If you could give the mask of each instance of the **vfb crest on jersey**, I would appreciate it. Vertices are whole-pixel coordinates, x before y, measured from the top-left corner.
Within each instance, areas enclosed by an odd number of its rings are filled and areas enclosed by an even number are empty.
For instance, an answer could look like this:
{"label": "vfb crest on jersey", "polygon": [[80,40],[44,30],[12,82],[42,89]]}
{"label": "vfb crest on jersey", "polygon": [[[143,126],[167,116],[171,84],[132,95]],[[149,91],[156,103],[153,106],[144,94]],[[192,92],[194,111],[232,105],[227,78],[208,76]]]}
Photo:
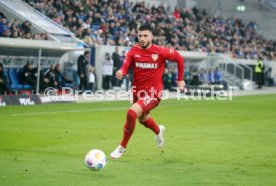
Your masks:
{"label": "vfb crest on jersey", "polygon": [[152,54],[152,58],[155,62],[158,58],[158,54]]}

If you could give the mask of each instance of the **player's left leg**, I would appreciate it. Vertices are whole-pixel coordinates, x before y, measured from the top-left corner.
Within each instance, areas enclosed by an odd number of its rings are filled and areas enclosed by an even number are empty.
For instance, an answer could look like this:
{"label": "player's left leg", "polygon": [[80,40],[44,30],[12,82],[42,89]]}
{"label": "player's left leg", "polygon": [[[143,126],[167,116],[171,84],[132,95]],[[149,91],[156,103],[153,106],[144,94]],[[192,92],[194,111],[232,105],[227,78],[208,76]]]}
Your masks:
{"label": "player's left leg", "polygon": [[153,131],[157,136],[160,131],[159,127],[156,123],[154,119],[148,114],[149,115],[143,115],[138,118],[139,122],[147,128],[148,128]]}
{"label": "player's left leg", "polygon": [[156,135],[156,143],[158,148],[162,148],[164,144],[164,139],[165,127],[162,125],[157,126],[159,125],[157,125],[153,118],[148,115],[144,116],[141,116],[138,118],[140,123],[144,125],[147,128],[151,129]]}

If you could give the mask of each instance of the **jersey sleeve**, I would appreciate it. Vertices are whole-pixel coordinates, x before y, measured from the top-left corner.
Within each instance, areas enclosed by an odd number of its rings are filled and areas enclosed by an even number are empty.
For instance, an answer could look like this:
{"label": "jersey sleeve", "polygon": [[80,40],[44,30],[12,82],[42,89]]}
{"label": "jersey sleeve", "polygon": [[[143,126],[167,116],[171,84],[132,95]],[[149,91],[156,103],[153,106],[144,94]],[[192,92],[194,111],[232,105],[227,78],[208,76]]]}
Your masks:
{"label": "jersey sleeve", "polygon": [[122,71],[123,75],[126,75],[128,73],[129,69],[133,62],[132,54],[132,50],[129,50],[124,61],[122,66],[120,70]]}
{"label": "jersey sleeve", "polygon": [[177,62],[178,72],[178,76],[177,80],[180,81],[184,79],[184,59],[176,50],[169,48],[163,48],[163,55],[165,58],[165,59],[173,62]]}

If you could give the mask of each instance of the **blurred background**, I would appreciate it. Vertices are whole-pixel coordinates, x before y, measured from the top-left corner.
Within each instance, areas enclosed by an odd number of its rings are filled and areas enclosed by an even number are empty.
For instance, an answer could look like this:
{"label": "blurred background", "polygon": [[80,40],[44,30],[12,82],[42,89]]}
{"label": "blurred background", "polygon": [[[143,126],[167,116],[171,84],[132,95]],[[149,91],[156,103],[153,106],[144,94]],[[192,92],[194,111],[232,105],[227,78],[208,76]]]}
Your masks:
{"label": "blurred background", "polygon": [[[89,90],[93,92],[97,90],[121,89],[126,91],[131,87],[132,74],[127,75],[123,81],[119,81],[114,77],[115,73],[122,65],[129,48],[137,43],[136,32],[141,24],[150,24],[153,30],[155,44],[176,49],[185,59],[185,79],[188,88],[196,88],[209,89],[213,87],[223,90],[247,90],[264,89],[275,86],[276,70],[276,0],[270,0],[151,0],[140,1],[136,0],[18,0],[0,0],[0,93],[6,96],[29,95],[42,95],[46,88],[54,87],[56,93],[61,94],[62,87],[69,87],[82,92]],[[163,79],[165,89],[175,92],[177,72],[176,64],[167,61]]]}

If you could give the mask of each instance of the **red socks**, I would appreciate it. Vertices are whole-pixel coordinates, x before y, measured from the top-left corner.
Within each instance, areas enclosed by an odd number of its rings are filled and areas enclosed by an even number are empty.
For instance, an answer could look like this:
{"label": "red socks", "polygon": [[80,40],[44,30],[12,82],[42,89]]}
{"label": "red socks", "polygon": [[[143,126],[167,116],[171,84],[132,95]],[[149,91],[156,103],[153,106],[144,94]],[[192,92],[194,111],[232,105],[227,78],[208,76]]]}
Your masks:
{"label": "red socks", "polygon": [[152,117],[150,117],[150,118],[145,121],[146,122],[141,122],[141,124],[142,124],[147,128],[151,129],[156,135],[159,134],[160,130],[158,125],[156,123]]}
{"label": "red socks", "polygon": [[136,112],[130,109],[129,111],[128,109],[126,121],[124,127],[124,129],[123,138],[121,142],[121,147],[122,145],[125,149],[126,147],[128,142],[135,128],[136,122],[137,117]]}
{"label": "red socks", "polygon": [[[130,109],[129,111],[128,109],[126,120],[124,127],[123,138],[120,144],[122,146],[123,146],[125,149],[127,145],[129,140],[130,139],[135,128],[137,116],[136,112]],[[160,130],[158,125],[156,123],[153,118],[150,117],[150,118],[145,121],[146,122],[141,122],[145,127],[151,129],[156,135],[159,134]]]}

